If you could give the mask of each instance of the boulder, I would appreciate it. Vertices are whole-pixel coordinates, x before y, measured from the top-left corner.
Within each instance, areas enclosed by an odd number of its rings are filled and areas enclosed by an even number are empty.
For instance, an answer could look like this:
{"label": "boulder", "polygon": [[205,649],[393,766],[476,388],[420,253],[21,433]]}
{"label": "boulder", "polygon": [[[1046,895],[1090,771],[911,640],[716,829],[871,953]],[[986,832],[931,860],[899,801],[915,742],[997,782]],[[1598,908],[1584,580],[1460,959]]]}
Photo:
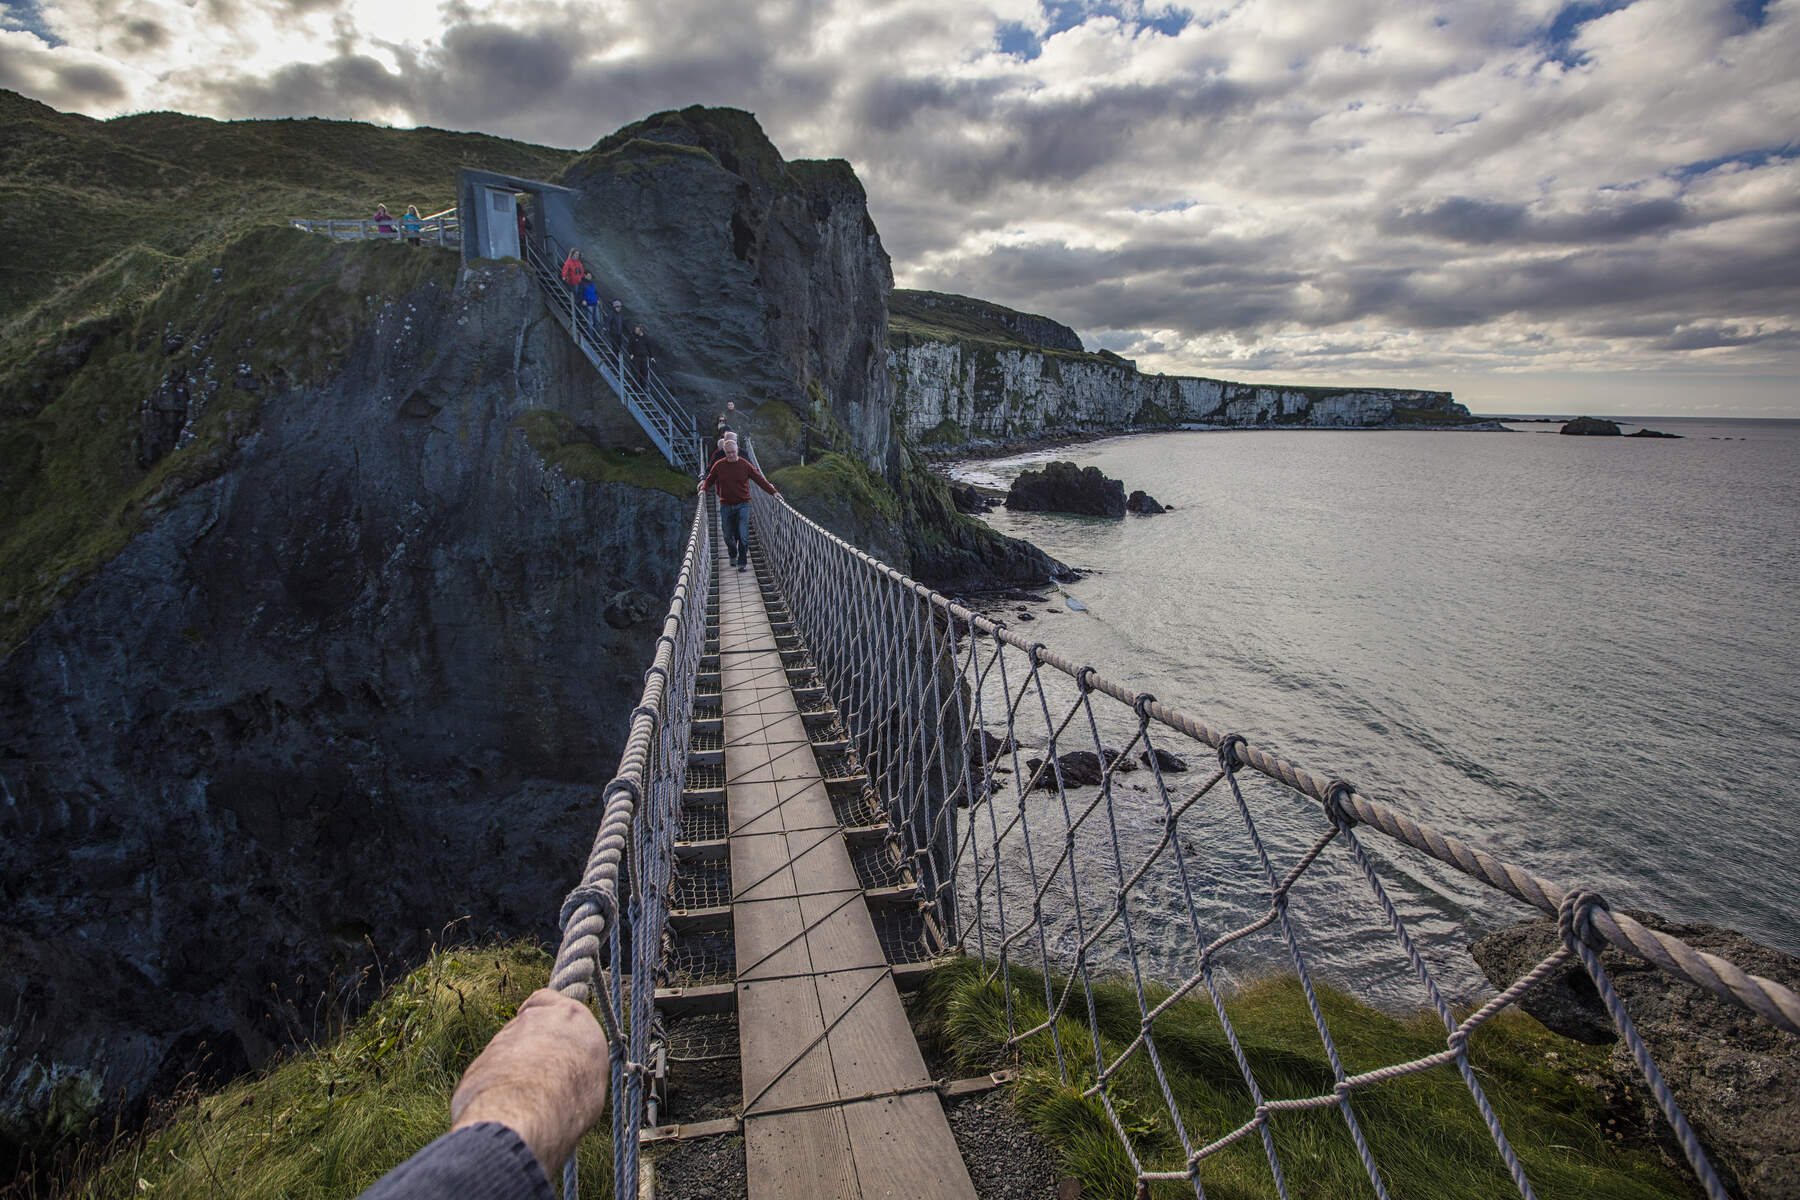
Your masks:
{"label": "boulder", "polygon": [[1162,772],[1169,773],[1185,772],[1189,769],[1185,759],[1160,748],[1156,748],[1141,753],[1138,757],[1140,762],[1148,769],[1152,764],[1151,760],[1154,755],[1155,764]]}
{"label": "boulder", "polygon": [[950,495],[956,511],[971,515],[985,513],[993,507],[992,498],[970,485],[952,483],[949,489]]}
{"label": "boulder", "polygon": [[1163,513],[1167,510],[1152,497],[1142,490],[1134,490],[1130,494],[1126,502],[1127,511],[1144,515],[1151,515]]}
{"label": "boulder", "polygon": [[1014,748],[1014,741],[1009,737],[1003,739],[982,728],[974,733],[968,741],[970,763],[979,766],[983,761],[992,764],[1009,756]]}
{"label": "boulder", "polygon": [[1070,461],[1049,462],[1041,471],[1025,471],[1014,481],[1005,501],[1005,508],[1016,511],[1053,512],[1123,518],[1126,511],[1126,498],[1122,482],[1107,477],[1095,467],[1080,468]]}
{"label": "boulder", "polygon": [[1580,417],[1564,424],[1559,433],[1566,435],[1589,436],[1621,436],[1621,430],[1617,423],[1607,420],[1588,417]]}
{"label": "boulder", "polygon": [[[1610,948],[1602,951],[1602,962],[1647,1047],[1730,1192],[1750,1200],[1794,1200],[1800,1196],[1800,1145],[1792,1133],[1800,1124],[1800,1039],[1775,1028],[1755,1015],[1636,958]],[[1537,988],[1521,1006],[1556,1032],[1593,1042],[1602,1026],[1611,1034],[1612,1025],[1585,970],[1578,964]],[[1631,912],[1642,923],[1680,938],[1695,948],[1727,959],[1749,972],[1800,989],[1800,958],[1762,946],[1737,933],[1707,925],[1671,923],[1653,913]],[[1496,987],[1503,987],[1560,945],[1554,922],[1538,920],[1487,934],[1470,950]],[[1629,1115],[1672,1140],[1624,1045],[1614,1041],[1611,1069],[1630,1090],[1614,1089],[1616,1102],[1636,1106]]]}
{"label": "boulder", "polygon": [[[1038,780],[1035,790],[1055,790],[1059,770],[1064,787],[1095,786],[1101,784],[1103,771],[1100,755],[1087,751],[1072,751],[1056,757],[1056,771],[1046,771]],[[1136,764],[1111,748],[1103,750],[1108,765],[1118,763],[1114,770],[1121,773],[1136,770]],[[1033,758],[1026,761],[1027,772],[1036,772],[1044,760]]]}

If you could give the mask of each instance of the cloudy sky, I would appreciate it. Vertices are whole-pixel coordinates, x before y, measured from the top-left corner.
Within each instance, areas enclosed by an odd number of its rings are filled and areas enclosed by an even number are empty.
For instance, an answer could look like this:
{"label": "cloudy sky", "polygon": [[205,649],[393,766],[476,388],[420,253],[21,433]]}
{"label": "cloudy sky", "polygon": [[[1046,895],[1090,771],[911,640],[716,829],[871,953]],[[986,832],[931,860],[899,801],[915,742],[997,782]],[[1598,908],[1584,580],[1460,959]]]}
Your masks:
{"label": "cloudy sky", "polygon": [[1800,0],[1248,0],[1222,7],[1174,7],[1134,0],[789,0],[781,3],[606,0],[11,0],[0,4],[0,85],[96,117],[161,107],[218,117],[314,115],[469,129],[577,148],[646,113],[701,102],[753,110],[787,157],[847,157],[864,181],[900,285],[963,292],[1053,316],[1151,370],[1273,381],[1448,387],[1478,411],[1800,416]]}

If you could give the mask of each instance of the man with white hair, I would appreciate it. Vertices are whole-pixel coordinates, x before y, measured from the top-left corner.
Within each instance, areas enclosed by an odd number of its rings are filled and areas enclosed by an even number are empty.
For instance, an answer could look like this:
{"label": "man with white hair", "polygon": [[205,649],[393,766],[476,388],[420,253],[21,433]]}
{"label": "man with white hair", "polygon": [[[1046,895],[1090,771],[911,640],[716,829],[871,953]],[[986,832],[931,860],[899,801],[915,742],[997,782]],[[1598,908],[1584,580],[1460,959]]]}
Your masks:
{"label": "man with white hair", "polygon": [[746,570],[748,547],[749,484],[752,479],[770,495],[778,496],[779,492],[749,460],[739,457],[737,439],[735,433],[728,433],[719,440],[722,456],[714,461],[707,473],[699,482],[696,492],[703,493],[710,487],[716,488],[721,504],[721,522],[731,563],[740,571]]}

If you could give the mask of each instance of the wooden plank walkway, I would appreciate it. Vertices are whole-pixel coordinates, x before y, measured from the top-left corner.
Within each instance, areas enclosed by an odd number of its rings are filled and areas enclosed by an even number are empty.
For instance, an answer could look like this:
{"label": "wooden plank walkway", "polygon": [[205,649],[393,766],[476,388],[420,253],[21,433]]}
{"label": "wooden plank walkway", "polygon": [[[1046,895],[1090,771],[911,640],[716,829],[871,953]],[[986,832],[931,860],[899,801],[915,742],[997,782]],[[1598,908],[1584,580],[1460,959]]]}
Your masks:
{"label": "wooden plank walkway", "polygon": [[845,1197],[974,1197],[975,1193],[903,1009],[783,665],[755,573],[723,566],[720,575],[719,632],[725,765],[747,1168],[751,1200]]}

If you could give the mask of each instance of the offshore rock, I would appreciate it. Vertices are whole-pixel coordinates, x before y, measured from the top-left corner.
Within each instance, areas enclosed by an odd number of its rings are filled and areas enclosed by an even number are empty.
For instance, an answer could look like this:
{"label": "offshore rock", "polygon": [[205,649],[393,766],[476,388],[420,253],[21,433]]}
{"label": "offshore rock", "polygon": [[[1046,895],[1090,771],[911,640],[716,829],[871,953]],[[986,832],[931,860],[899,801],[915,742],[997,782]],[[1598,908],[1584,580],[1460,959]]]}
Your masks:
{"label": "offshore rock", "polygon": [[951,483],[949,490],[953,504],[959,513],[974,515],[981,514],[991,510],[993,506],[993,498],[969,485]]}
{"label": "offshore rock", "polygon": [[1634,438],[1663,439],[1679,439],[1684,435],[1674,434],[1645,428],[1642,428],[1627,436]]}
{"label": "offshore rock", "polygon": [[1159,503],[1142,490],[1133,490],[1127,498],[1126,507],[1128,512],[1146,515],[1160,514],[1166,511],[1165,507]]}
{"label": "offshore rock", "polygon": [[1151,751],[1142,752],[1139,756],[1139,760],[1145,768],[1151,768],[1154,756],[1154,765],[1164,773],[1182,773],[1189,769],[1186,760],[1157,746]]}
{"label": "offshore rock", "polygon": [[1621,430],[1618,424],[1609,420],[1586,417],[1579,417],[1564,424],[1559,432],[1564,435],[1581,436],[1621,436]]}
{"label": "offshore rock", "polygon": [[1074,462],[1056,461],[1047,463],[1042,471],[1023,471],[1013,482],[1004,506],[1015,511],[1052,512],[1122,518],[1127,511],[1125,494],[1122,482],[1107,477],[1096,467],[1079,468]]}
{"label": "offshore rock", "polygon": [[[1603,949],[1601,961],[1672,1092],[1732,1194],[1752,1200],[1793,1200],[1800,1195],[1800,1145],[1793,1133],[1800,1125],[1800,1038],[1777,1029],[1753,1014],[1619,950]],[[1671,923],[1654,913],[1630,912],[1640,922],[1789,987],[1800,988],[1800,958],[1765,947],[1737,933],[1708,925]],[[1521,923],[1486,935],[1470,949],[1496,988],[1504,987],[1561,945],[1554,921]],[[1613,1028],[1585,970],[1578,963],[1553,982],[1558,995],[1550,1006],[1535,1006],[1529,995],[1521,1006],[1558,1033],[1594,1042],[1598,1027]],[[1614,1042],[1612,1073],[1632,1086],[1633,1117],[1662,1134],[1667,1152],[1681,1157],[1623,1042]],[[1578,972],[1586,987],[1570,986],[1571,972]]]}
{"label": "offshore rock", "polygon": [[652,638],[606,619],[626,594],[670,595],[691,508],[667,492],[575,477],[547,463],[526,434],[536,413],[605,425],[595,384],[518,269],[494,268],[377,305],[335,378],[268,395],[208,473],[159,495],[149,524],[0,662],[0,896],[0,1143],[78,1129],[104,1105],[136,1106],[204,1064],[213,1076],[259,1066],[284,1045],[314,1035],[315,1001],[328,992],[335,1007],[373,957],[413,959],[452,921],[458,940],[493,933],[553,938],[555,913],[592,839],[598,791],[617,756]]}

